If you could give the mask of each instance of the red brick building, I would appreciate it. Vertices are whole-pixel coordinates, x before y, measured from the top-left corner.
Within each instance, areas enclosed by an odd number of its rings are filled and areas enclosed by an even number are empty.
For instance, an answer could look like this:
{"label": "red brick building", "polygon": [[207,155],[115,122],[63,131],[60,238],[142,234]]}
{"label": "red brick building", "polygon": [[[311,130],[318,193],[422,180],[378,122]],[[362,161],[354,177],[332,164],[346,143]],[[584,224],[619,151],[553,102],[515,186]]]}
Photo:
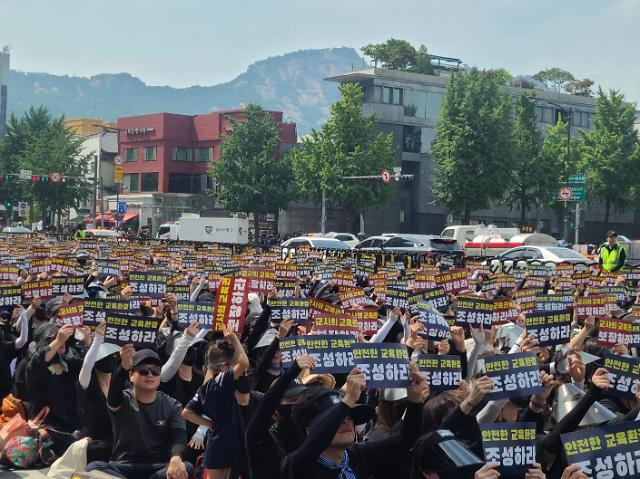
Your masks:
{"label": "red brick building", "polygon": [[[220,158],[222,139],[229,125],[229,118],[242,119],[243,109],[237,109],[193,116],[168,113],[160,113],[120,118],[117,122],[119,130],[119,153],[124,159],[124,181],[121,192],[125,194],[130,193],[160,192],[165,193],[202,193],[213,186],[207,173],[211,161]],[[278,154],[297,141],[296,124],[283,122],[283,112],[270,112],[278,126],[280,142]]]}

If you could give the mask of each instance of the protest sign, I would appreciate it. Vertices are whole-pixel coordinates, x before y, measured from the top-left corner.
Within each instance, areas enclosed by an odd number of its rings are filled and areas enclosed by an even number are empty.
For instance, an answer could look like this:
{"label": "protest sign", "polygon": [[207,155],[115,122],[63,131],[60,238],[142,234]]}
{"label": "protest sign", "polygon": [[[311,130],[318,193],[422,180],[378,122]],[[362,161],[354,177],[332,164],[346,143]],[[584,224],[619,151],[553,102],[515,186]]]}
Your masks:
{"label": "protest sign", "polygon": [[543,387],[539,377],[539,369],[536,354],[532,352],[525,352],[506,355],[496,355],[485,359],[485,367],[486,375],[492,379],[493,387],[491,391],[486,397],[489,400],[528,396],[543,392]]}
{"label": "protest sign", "polygon": [[303,355],[309,355],[315,360],[316,364],[313,371],[318,374],[331,373],[348,373],[354,366],[354,362],[352,352],[352,348],[356,341],[353,336],[343,335],[313,335],[309,336],[297,336],[284,338],[280,342],[280,348],[282,360],[282,366],[287,369],[297,357]]}
{"label": "protest sign", "polygon": [[345,310],[345,312],[357,320],[359,329],[364,335],[369,336],[374,334],[378,331],[380,324],[378,321],[378,309],[372,306],[363,308]]}
{"label": "protest sign", "polygon": [[385,305],[391,308],[409,308],[409,290],[392,287],[387,287],[386,292]]}
{"label": "protest sign", "polygon": [[232,277],[224,276],[220,282],[220,286],[217,291],[214,314],[214,331],[219,332],[223,331],[225,325],[232,327],[233,331],[237,333],[241,333],[244,327],[245,314],[248,298],[248,285],[246,279],[237,277]]}
{"label": "protest sign", "polygon": [[379,388],[403,388],[408,386],[408,379],[409,359],[406,345],[387,343],[359,343],[353,345],[352,349],[355,366],[363,372],[366,380],[366,387],[370,389]]}
{"label": "protest sign", "polygon": [[40,280],[36,281],[32,281],[26,282],[22,284],[22,293],[25,300],[31,300],[34,298],[39,297],[43,299],[49,299],[53,297],[53,288],[51,280]]}
{"label": "protest sign", "polygon": [[440,273],[435,275],[435,282],[437,286],[442,286],[447,293],[455,293],[469,289],[468,278],[468,270],[464,269],[457,269],[442,273]]}
{"label": "protest sign", "polygon": [[617,479],[626,478],[637,478],[640,474],[640,466],[637,461],[640,454],[640,421],[633,421],[599,427],[584,429],[561,435],[565,455],[569,464],[579,464],[582,470],[588,477]]}
{"label": "protest sign", "polygon": [[543,289],[535,288],[527,288],[515,291],[515,298],[516,302],[520,307],[521,312],[533,311],[535,308],[537,294],[541,293]]}
{"label": "protest sign", "polygon": [[100,275],[107,276],[119,276],[121,273],[120,269],[118,262],[111,260],[96,260],[95,262],[97,270]]}
{"label": "protest sign", "polygon": [[70,325],[75,328],[79,328],[83,325],[84,311],[84,304],[77,304],[64,306],[60,307],[56,315],[56,324],[60,326]]}
{"label": "protest sign", "polygon": [[619,397],[631,400],[636,400],[637,384],[638,379],[640,376],[640,359],[618,355],[605,351],[604,356],[604,366],[608,371],[610,383],[608,388],[604,391],[606,395]]}
{"label": "protest sign", "polygon": [[510,322],[515,322],[519,315],[515,299],[509,298],[497,298],[493,300],[493,316],[492,325],[501,325]]}
{"label": "protest sign", "polygon": [[0,306],[4,306],[17,305],[21,304],[22,290],[20,286],[0,286]]}
{"label": "protest sign", "polygon": [[343,313],[343,308],[328,302],[314,298],[309,298],[309,306],[312,314],[314,315],[318,313],[339,314]]}
{"label": "protest sign", "polygon": [[197,322],[201,325],[203,329],[208,330],[212,328],[213,315],[214,309],[214,302],[192,302],[186,301],[184,302],[178,302],[178,321],[180,325],[187,326],[193,322]]}
{"label": "protest sign", "polygon": [[528,335],[538,340],[538,345],[541,347],[568,343],[570,338],[571,330],[572,313],[567,309],[562,311],[545,311],[531,312],[526,314],[525,325]]}
{"label": "protest sign", "polygon": [[131,308],[128,300],[116,299],[108,299],[86,298],[84,301],[84,309],[83,324],[85,325],[94,326],[106,319],[107,313],[112,313],[127,314]]}
{"label": "protest sign", "polygon": [[591,273],[589,272],[575,272],[577,273],[573,273],[572,278],[574,284],[577,285],[589,285],[590,283],[591,277]]}
{"label": "protest sign", "polygon": [[460,356],[452,355],[420,354],[417,361],[418,368],[428,383],[431,391],[437,392],[459,388],[458,387],[462,379],[461,361]]}
{"label": "protest sign", "polygon": [[439,286],[440,287],[431,288],[420,292],[421,297],[420,300],[429,303],[434,308],[442,312],[446,311],[448,307],[448,298],[446,293],[443,287]]}
{"label": "protest sign", "polygon": [[48,273],[51,268],[51,263],[50,259],[46,258],[32,260],[30,270],[31,274]]}
{"label": "protest sign", "polygon": [[275,277],[275,271],[271,271],[266,269],[253,269],[249,270],[243,270],[239,274],[247,279],[248,283],[249,292],[262,293],[267,293],[273,289]]}
{"label": "protest sign", "polygon": [[598,329],[597,344],[604,347],[613,347],[617,344],[623,344],[628,345],[631,341],[631,335],[635,325],[629,321],[614,318],[602,317],[599,321]]}
{"label": "protest sign", "polygon": [[326,314],[318,314],[314,316],[314,330],[320,334],[341,335],[346,335],[357,336],[360,331],[359,327],[358,320],[352,316],[347,314],[338,314],[334,315]]}
{"label": "protest sign", "polygon": [[535,300],[535,311],[559,311],[564,310],[572,306],[574,300],[572,294],[537,294]]}
{"label": "protest sign", "polygon": [[[419,290],[427,290],[436,288],[437,286],[435,278],[435,272],[421,272],[416,274],[414,278],[414,287]],[[442,288],[443,293],[445,288]]]}
{"label": "protest sign", "polygon": [[617,302],[624,302],[627,294],[626,290],[624,286],[602,286],[600,287],[592,288],[591,287],[589,291],[590,295],[608,295],[615,296]]}
{"label": "protest sign", "polygon": [[423,327],[418,333],[422,338],[438,341],[451,338],[451,333],[450,326],[442,314],[431,306],[431,304],[422,301],[418,303],[418,320]]}
{"label": "protest sign", "polygon": [[51,261],[51,269],[60,273],[71,275],[77,275],[83,271],[79,271],[79,265],[75,258],[72,259],[59,257],[54,257]]}
{"label": "protest sign", "polygon": [[456,324],[461,325],[468,325],[474,327],[480,327],[481,323],[486,330],[491,327],[493,318],[493,301],[488,299],[475,298],[469,297],[460,297],[457,299]]}
{"label": "protest sign", "polygon": [[4,264],[0,266],[0,281],[8,281],[13,282],[17,281],[19,275],[19,271],[18,267],[10,265]]}
{"label": "protest sign", "polygon": [[611,295],[596,295],[592,296],[588,296],[576,297],[576,307],[578,319],[584,319],[589,316],[601,316],[607,313],[610,313],[617,310],[617,306],[615,296]]}
{"label": "protest sign", "polygon": [[273,280],[273,286],[277,291],[278,297],[293,297],[295,293],[296,282],[293,280]]}
{"label": "protest sign", "polygon": [[279,279],[291,279],[295,280],[298,276],[297,266],[294,264],[279,262],[275,263],[275,276]]}
{"label": "protest sign", "polygon": [[157,318],[146,317],[108,312],[105,319],[106,325],[105,342],[121,345],[128,344],[133,344],[137,349],[146,348],[154,348],[156,343],[156,336],[160,320]]}
{"label": "protest sign", "polygon": [[339,293],[340,302],[344,308],[348,308],[362,304],[367,304],[369,300],[365,295],[363,289],[358,288],[351,290],[341,290]]}
{"label": "protest sign", "polygon": [[167,280],[167,276],[161,274],[151,273],[141,273],[138,272],[134,273],[129,273],[128,278],[129,283],[134,289],[135,294],[140,296],[161,297],[166,294]]}
{"label": "protest sign", "polygon": [[84,292],[84,283],[85,279],[84,276],[69,276],[65,277],[52,277],[52,294],[55,296],[59,296],[68,293],[72,295],[82,295]]}
{"label": "protest sign", "polygon": [[175,285],[167,285],[166,291],[168,295],[170,293],[175,295],[178,302],[185,301],[190,301],[190,285]]}
{"label": "protest sign", "polygon": [[499,471],[501,476],[514,477],[524,477],[528,469],[530,469],[536,461],[536,424],[532,422],[517,422],[513,423],[481,423],[480,425],[484,458],[487,463],[494,462],[500,464]]}
{"label": "protest sign", "polygon": [[269,305],[271,308],[271,321],[275,323],[287,318],[292,319],[296,325],[308,320],[310,315],[309,304],[309,300],[306,298],[281,298],[269,300]]}

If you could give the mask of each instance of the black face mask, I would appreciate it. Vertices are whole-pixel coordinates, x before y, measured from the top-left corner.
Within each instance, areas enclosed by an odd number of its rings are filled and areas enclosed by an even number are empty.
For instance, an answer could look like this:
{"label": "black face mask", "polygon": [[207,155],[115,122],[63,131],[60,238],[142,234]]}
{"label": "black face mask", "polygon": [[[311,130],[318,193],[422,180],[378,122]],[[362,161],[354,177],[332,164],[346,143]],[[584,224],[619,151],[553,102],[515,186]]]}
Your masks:
{"label": "black face mask", "polygon": [[247,376],[241,376],[236,380],[234,382],[235,391],[236,391],[241,394],[249,394],[251,390]]}
{"label": "black face mask", "polygon": [[276,411],[280,419],[291,419],[293,406],[292,404],[281,404],[277,407]]}
{"label": "black face mask", "polygon": [[192,366],[195,364],[197,357],[196,350],[190,347],[187,351],[182,363],[187,366]]}
{"label": "black face mask", "polygon": [[116,368],[118,364],[118,360],[115,356],[111,355],[100,360],[95,363],[95,370],[105,373],[112,373]]}

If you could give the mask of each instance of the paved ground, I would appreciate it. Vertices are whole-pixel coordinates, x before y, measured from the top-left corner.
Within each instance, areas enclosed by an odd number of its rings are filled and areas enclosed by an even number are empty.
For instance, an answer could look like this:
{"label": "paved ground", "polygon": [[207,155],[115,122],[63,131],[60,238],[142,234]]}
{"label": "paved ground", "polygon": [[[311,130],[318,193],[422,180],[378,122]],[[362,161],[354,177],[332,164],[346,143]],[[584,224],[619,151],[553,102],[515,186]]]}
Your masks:
{"label": "paved ground", "polygon": [[48,471],[48,468],[44,469],[38,470],[14,471],[9,471],[0,469],[0,479],[45,479]]}

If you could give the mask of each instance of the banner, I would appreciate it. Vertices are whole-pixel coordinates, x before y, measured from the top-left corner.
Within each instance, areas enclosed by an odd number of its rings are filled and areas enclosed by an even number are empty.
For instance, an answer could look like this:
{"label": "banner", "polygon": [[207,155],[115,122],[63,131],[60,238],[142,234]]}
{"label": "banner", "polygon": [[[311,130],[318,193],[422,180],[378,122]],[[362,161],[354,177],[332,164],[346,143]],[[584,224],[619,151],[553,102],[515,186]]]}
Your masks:
{"label": "banner", "polygon": [[19,286],[0,286],[0,306],[20,305],[22,301],[22,288]]}
{"label": "banner", "polygon": [[338,295],[341,303],[344,308],[347,308],[359,305],[368,304],[369,300],[365,295],[363,289],[358,288],[351,290],[341,290]]}
{"label": "banner", "polygon": [[570,339],[572,315],[571,311],[567,310],[552,312],[543,311],[526,313],[525,325],[528,335],[537,339],[539,347],[550,346],[568,343]]}
{"label": "banner", "polygon": [[357,319],[359,329],[364,335],[369,336],[375,334],[378,330],[380,326],[378,319],[378,311],[377,307],[366,307],[362,309],[352,309],[346,310],[344,312]]}
{"label": "banner", "polygon": [[608,388],[604,392],[607,395],[620,397],[634,401],[636,399],[637,385],[638,378],[640,377],[640,360],[637,358],[622,356],[605,351],[604,358],[604,367],[608,370],[610,383]]}
{"label": "banner", "polygon": [[574,301],[572,294],[538,294],[536,296],[535,311],[560,311],[565,310],[572,306]]}
{"label": "banner", "polygon": [[271,321],[276,323],[288,318],[293,320],[296,325],[307,321],[310,315],[309,304],[309,300],[306,298],[281,298],[279,299],[269,300],[269,305],[271,308]]}
{"label": "banner", "polygon": [[469,289],[468,276],[468,270],[464,269],[457,269],[435,275],[435,282],[437,286],[442,286],[447,293],[457,293],[461,291]]}
{"label": "banner", "polygon": [[293,297],[295,293],[296,282],[292,280],[273,280],[273,286],[277,291],[279,297]]}
{"label": "banner", "polygon": [[598,329],[597,344],[601,346],[611,348],[620,343],[620,344],[630,345],[632,332],[636,329],[640,332],[640,326],[634,324],[626,320],[604,317],[599,320]]}
{"label": "banner", "polygon": [[465,325],[478,328],[482,323],[485,329],[490,329],[492,324],[493,316],[493,301],[488,299],[465,297],[461,297],[457,299],[456,324],[464,326]]}
{"label": "banner", "polygon": [[492,462],[500,464],[499,471],[501,476],[514,477],[523,477],[536,461],[536,424],[532,422],[517,422],[513,423],[480,423],[484,459],[488,463]]}
{"label": "banner", "polygon": [[366,386],[369,389],[384,388],[406,388],[408,384],[409,359],[406,345],[387,343],[359,343],[353,345],[352,349],[355,366],[362,371],[366,379]]}
{"label": "banner", "polygon": [[19,275],[19,271],[18,267],[10,265],[0,265],[0,280],[5,281],[16,282]]}
{"label": "banner", "polygon": [[318,313],[337,314],[343,314],[343,308],[328,302],[314,298],[308,298],[309,306],[313,315]]}
{"label": "banner", "polygon": [[85,325],[94,326],[106,319],[107,313],[126,314],[130,311],[130,305],[128,300],[116,299],[97,299],[85,298],[84,303],[84,311],[83,324]]}
{"label": "banner", "polygon": [[353,336],[327,335],[308,335],[306,336],[300,336],[288,337],[281,340],[279,345],[281,353],[283,367],[288,368],[297,357],[303,355],[310,355],[316,362],[313,372],[317,374],[323,374],[348,373],[355,367],[352,352],[352,348],[356,341]]}
{"label": "banner", "polygon": [[167,282],[167,276],[161,274],[147,273],[129,273],[128,278],[129,283],[134,289],[135,295],[140,296],[161,297],[166,294]]}
{"label": "banner", "polygon": [[74,259],[63,258],[59,257],[56,257],[51,259],[51,269],[63,274],[72,275],[76,275],[83,272],[78,270],[80,269],[78,262]]}
{"label": "banner", "polygon": [[100,275],[109,276],[113,276],[117,277],[121,274],[119,265],[117,261],[113,260],[96,260],[95,262],[97,270]]}
{"label": "banner", "polygon": [[149,348],[155,349],[156,345],[156,338],[160,320],[155,318],[113,313],[108,312],[105,319],[107,324],[105,336],[105,342],[107,342],[119,345],[132,344],[138,349]]}
{"label": "banner", "polygon": [[497,298],[493,300],[493,316],[492,325],[501,325],[510,322],[516,322],[519,316],[517,308],[517,304],[515,300],[510,298]]}
{"label": "banner", "polygon": [[69,325],[75,328],[79,328],[83,325],[84,311],[84,304],[76,304],[74,305],[69,305],[60,307],[56,315],[56,325],[61,326]]}
{"label": "banner", "polygon": [[638,462],[638,456],[640,449],[640,421],[618,423],[617,424],[585,429],[561,435],[564,451],[569,464],[580,464],[582,471],[589,477],[605,477],[613,479],[636,478],[640,476],[640,466]]}
{"label": "banner", "polygon": [[214,311],[214,302],[191,302],[187,301],[185,302],[178,302],[178,323],[183,326],[187,326],[193,322],[198,322],[203,328],[208,330],[212,328],[213,315]]}
{"label": "banner", "polygon": [[605,286],[607,287],[590,288],[589,292],[591,296],[592,295],[600,295],[615,296],[617,302],[624,302],[627,294],[626,290],[624,286]]}
{"label": "banner", "polygon": [[334,315],[324,314],[314,315],[314,329],[318,334],[333,335],[346,335],[357,336],[360,331],[359,327],[358,320],[352,316],[347,314]]}
{"label": "banner", "polygon": [[244,327],[245,313],[247,307],[248,297],[248,284],[245,278],[224,276],[221,280],[217,291],[214,314],[214,326],[213,331],[222,333],[224,325],[231,326],[236,333],[241,333]]}
{"label": "banner", "polygon": [[406,309],[409,308],[409,290],[392,287],[387,287],[386,292],[385,305],[391,308],[402,308]]}
{"label": "banner", "polygon": [[485,367],[486,375],[492,379],[493,387],[491,391],[485,398],[491,400],[528,396],[537,394],[543,391],[543,387],[539,377],[539,368],[536,354],[532,352],[525,352],[506,355],[496,355],[485,359]]}
{"label": "banner", "polygon": [[168,285],[166,290],[167,294],[171,293],[175,295],[178,302],[186,301],[190,301],[190,285]]}
{"label": "banner", "polygon": [[462,378],[461,360],[460,356],[453,355],[420,354],[417,363],[419,369],[429,385],[430,391],[439,392],[458,388]]}
{"label": "banner", "polygon": [[515,291],[515,298],[516,302],[520,307],[521,312],[534,311],[537,297],[537,294],[541,293],[543,289],[535,288],[526,288],[524,289]]}

